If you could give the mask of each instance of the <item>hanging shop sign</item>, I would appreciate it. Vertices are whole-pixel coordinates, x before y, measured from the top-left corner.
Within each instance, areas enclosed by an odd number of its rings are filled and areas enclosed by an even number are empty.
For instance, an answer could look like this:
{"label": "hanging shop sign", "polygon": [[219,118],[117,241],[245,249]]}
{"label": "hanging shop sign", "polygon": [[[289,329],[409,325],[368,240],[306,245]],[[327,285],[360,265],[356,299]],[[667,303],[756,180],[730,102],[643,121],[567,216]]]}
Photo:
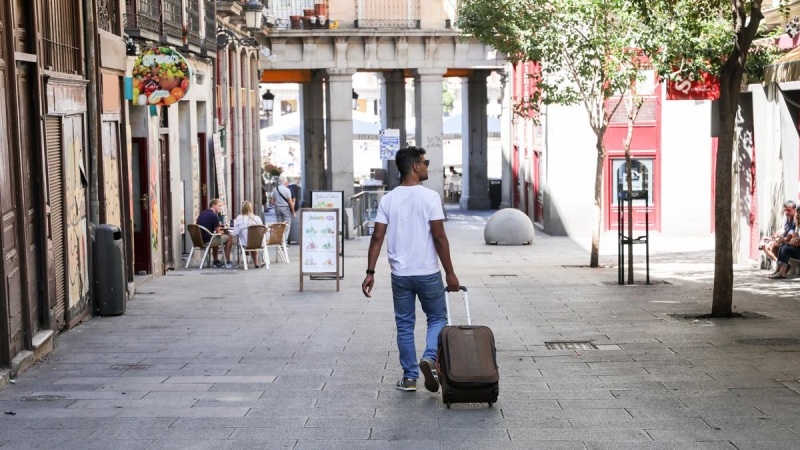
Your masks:
{"label": "hanging shop sign", "polygon": [[168,47],[152,47],[146,49],[135,58],[132,75],[133,101],[138,106],[150,105],[159,106],[170,106],[185,97],[191,86],[192,73],[188,61],[178,52]]}
{"label": "hanging shop sign", "polygon": [[674,81],[670,80],[667,84],[667,100],[718,100],[720,93],[720,83],[718,78],[711,74],[703,72],[697,80],[692,80],[678,79]]}

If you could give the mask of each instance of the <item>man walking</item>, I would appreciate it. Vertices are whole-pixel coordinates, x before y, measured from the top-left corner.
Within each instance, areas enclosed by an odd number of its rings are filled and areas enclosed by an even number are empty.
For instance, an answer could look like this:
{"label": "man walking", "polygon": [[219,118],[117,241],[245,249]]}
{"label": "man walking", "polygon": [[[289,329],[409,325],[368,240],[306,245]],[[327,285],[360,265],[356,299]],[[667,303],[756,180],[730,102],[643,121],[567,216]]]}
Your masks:
{"label": "man walking", "polygon": [[[392,287],[400,364],[403,369],[403,378],[396,383],[396,388],[405,391],[415,391],[420,370],[425,378],[425,388],[432,392],[439,391],[439,381],[434,369],[437,353],[438,336],[446,323],[445,291],[439,265],[440,260],[445,272],[448,292],[459,291],[459,282],[451,262],[449,244],[444,227],[444,215],[439,194],[422,186],[420,182],[427,180],[429,161],[424,159],[425,149],[409,146],[398,151],[396,155],[396,163],[402,178],[401,185],[384,195],[379,205],[369,249],[367,275],[362,284],[362,290],[365,296],[370,297],[374,282],[374,269],[388,230],[388,255],[391,272]],[[427,320],[426,349],[417,364],[414,338],[415,316],[415,300],[418,296]]]}
{"label": "man walking", "polygon": [[274,189],[273,197],[277,222],[286,222],[285,239],[288,239],[292,217],[296,217],[295,204],[291,191],[288,186],[288,181],[286,177],[282,176],[279,179],[278,186]]}

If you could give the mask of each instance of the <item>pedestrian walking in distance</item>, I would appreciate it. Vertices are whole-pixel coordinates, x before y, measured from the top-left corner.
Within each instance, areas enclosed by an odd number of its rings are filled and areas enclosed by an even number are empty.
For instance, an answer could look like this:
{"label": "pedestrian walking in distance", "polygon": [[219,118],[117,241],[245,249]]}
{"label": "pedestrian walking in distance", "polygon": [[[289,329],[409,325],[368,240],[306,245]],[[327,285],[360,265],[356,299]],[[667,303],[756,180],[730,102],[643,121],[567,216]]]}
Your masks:
{"label": "pedestrian walking in distance", "polygon": [[[417,147],[406,147],[396,153],[396,163],[402,178],[401,185],[384,195],[379,205],[368,253],[368,266],[362,288],[364,295],[370,298],[374,283],[375,266],[383,244],[384,238],[388,236],[388,256],[390,268],[400,365],[403,370],[403,377],[396,383],[396,388],[405,391],[415,391],[420,370],[425,378],[425,388],[433,393],[439,390],[439,383],[435,368],[437,353],[438,337],[447,320],[445,293],[439,262],[446,273],[447,290],[453,292],[459,290],[459,281],[454,271],[450,256],[449,244],[444,227],[444,214],[439,194],[421,185],[428,177],[429,160],[424,159],[425,149]],[[414,339],[416,297],[420,301],[422,309],[427,317],[426,347],[418,363]]]}

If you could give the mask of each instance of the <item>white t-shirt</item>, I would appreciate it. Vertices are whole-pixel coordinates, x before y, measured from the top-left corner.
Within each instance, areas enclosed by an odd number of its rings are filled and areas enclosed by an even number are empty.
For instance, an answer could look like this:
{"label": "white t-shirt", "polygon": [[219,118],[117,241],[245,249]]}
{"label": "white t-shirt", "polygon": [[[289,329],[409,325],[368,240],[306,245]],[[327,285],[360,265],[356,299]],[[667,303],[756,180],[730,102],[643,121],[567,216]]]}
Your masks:
{"label": "white t-shirt", "polygon": [[375,220],[375,222],[387,224],[388,255],[391,272],[398,276],[416,276],[429,275],[441,271],[430,227],[430,221],[445,220],[440,197],[436,192],[420,185],[408,187],[400,185],[382,197]]}

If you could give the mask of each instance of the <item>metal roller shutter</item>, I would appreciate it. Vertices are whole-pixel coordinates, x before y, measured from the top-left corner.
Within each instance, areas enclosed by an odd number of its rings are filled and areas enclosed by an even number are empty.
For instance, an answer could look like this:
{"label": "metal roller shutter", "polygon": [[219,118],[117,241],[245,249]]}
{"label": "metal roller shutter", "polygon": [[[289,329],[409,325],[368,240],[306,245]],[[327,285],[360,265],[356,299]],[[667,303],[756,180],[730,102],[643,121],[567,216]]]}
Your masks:
{"label": "metal roller shutter", "polygon": [[49,202],[50,206],[50,222],[56,282],[56,299],[55,316],[58,330],[66,325],[65,310],[66,306],[65,291],[65,264],[64,223],[63,206],[64,202],[63,193],[64,189],[63,182],[63,156],[62,133],[62,117],[47,116],[45,122]]}

